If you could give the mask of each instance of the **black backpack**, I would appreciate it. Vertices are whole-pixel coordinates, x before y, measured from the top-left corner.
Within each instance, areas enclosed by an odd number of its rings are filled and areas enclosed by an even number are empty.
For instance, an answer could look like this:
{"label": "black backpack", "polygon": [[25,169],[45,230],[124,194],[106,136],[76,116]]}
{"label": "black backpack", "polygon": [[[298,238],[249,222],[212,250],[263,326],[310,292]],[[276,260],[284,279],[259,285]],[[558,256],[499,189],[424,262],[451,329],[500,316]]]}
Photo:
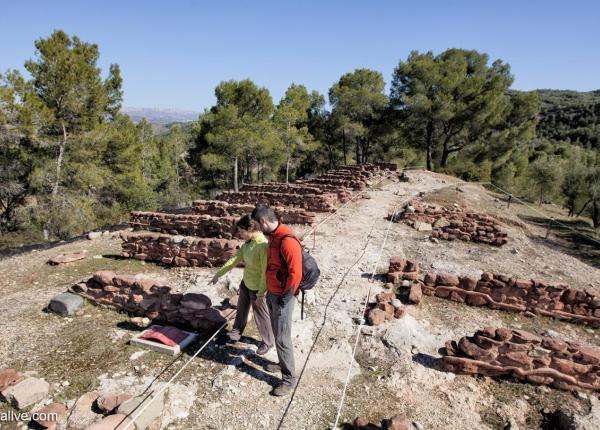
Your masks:
{"label": "black backpack", "polygon": [[316,261],[313,256],[311,256],[309,252],[294,235],[286,234],[280,240],[279,249],[280,259],[283,266],[287,264],[284,257],[281,252],[281,247],[284,239],[288,237],[295,239],[301,247],[302,253],[302,278],[298,288],[302,292],[301,309],[301,319],[303,319],[304,313],[304,292],[313,288],[316,284],[320,275],[320,270]]}

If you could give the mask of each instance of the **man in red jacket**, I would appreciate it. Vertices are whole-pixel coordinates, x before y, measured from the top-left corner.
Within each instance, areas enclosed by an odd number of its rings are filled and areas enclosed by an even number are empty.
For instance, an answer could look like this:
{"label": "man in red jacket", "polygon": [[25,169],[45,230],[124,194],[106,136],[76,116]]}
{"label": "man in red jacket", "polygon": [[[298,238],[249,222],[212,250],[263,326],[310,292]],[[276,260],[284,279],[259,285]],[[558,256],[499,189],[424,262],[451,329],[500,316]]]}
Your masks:
{"label": "man in red jacket", "polygon": [[282,382],[273,391],[274,396],[283,396],[289,394],[297,382],[295,370],[293,345],[291,339],[291,326],[295,299],[302,277],[302,251],[299,241],[295,239],[293,231],[281,223],[273,210],[269,206],[258,204],[252,212],[252,217],[258,228],[267,236],[269,244],[267,258],[267,270],[266,274],[267,288],[267,300],[279,363],[282,375]]}

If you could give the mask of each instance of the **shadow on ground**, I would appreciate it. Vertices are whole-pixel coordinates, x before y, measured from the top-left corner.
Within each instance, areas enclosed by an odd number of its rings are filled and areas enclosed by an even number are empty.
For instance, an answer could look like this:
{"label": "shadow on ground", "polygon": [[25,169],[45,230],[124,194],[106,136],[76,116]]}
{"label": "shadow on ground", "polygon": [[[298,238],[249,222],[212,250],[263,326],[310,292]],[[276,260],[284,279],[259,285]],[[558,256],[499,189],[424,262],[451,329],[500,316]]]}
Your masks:
{"label": "shadow on ground", "polygon": [[[589,224],[581,220],[560,220],[560,224],[556,222],[550,223],[550,233],[547,239],[543,236],[534,235],[529,237],[536,243],[555,249],[572,256],[587,264],[600,268],[600,239],[597,239],[594,231]],[[546,218],[533,216],[519,215],[519,218],[526,222],[540,226],[548,226],[549,222]]]}

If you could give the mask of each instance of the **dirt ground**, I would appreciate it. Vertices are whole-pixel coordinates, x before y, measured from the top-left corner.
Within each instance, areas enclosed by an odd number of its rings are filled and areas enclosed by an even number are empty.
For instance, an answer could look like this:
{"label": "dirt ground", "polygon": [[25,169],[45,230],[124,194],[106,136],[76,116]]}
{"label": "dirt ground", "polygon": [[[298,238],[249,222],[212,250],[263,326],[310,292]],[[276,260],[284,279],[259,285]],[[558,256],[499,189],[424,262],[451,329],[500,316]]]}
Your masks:
{"label": "dirt ground", "polygon": [[[528,207],[512,202],[510,210],[502,196],[443,175],[413,171],[409,183],[389,182],[368,191],[364,197],[349,203],[316,230],[314,254],[323,273],[314,295],[308,296],[304,321],[296,305],[293,332],[299,383],[292,397],[278,399],[269,394],[279,377],[261,370],[265,360],[277,360],[273,351],[264,359],[254,353],[258,343],[252,321],[242,342],[226,346],[221,338],[210,343],[169,388],[161,429],[324,429],[333,427],[359,326],[355,322],[369,290],[372,296],[384,288],[381,276],[369,283],[369,275],[386,273],[390,255],[401,255],[420,262],[424,270],[447,271],[476,275],[484,271],[569,282],[573,287],[600,287],[600,265],[591,246],[579,249],[560,230],[544,240],[545,230]],[[506,379],[454,375],[433,370],[430,363],[444,343],[490,325],[525,329],[541,334],[550,329],[564,337],[600,347],[599,331],[546,318],[531,318],[495,310],[471,307],[427,296],[419,306],[407,306],[407,317],[362,330],[341,415],[341,423],[348,423],[360,415],[376,423],[397,413],[405,413],[418,429],[526,429],[543,427],[557,409],[574,416],[576,428],[600,428],[600,403],[589,393],[572,393]],[[101,268],[130,274],[143,273],[167,278],[182,291],[205,291],[216,303],[233,293],[242,272],[237,268],[216,286],[207,286],[213,270],[176,269],[120,258],[120,239],[104,237],[92,241],[84,240],[0,260],[0,306],[3,334],[0,338],[0,366],[35,372],[52,384],[50,396],[56,401],[72,402],[89,390],[118,387],[134,394],[150,385],[155,389],[174,374],[203,341],[197,342],[176,360],[154,352],[141,352],[127,342],[137,332],[125,314],[86,304],[81,313],[68,319],[43,311],[49,300],[72,284]],[[463,205],[492,214],[508,222],[509,243],[501,248],[459,241],[434,243],[404,223],[387,223],[385,216],[422,191],[428,201]],[[64,266],[47,266],[46,260],[57,253],[89,250],[87,259]],[[21,428],[23,423],[0,423],[0,428]],[[313,246],[313,235],[305,237],[305,245]],[[8,410],[6,404],[0,404],[0,412]]]}

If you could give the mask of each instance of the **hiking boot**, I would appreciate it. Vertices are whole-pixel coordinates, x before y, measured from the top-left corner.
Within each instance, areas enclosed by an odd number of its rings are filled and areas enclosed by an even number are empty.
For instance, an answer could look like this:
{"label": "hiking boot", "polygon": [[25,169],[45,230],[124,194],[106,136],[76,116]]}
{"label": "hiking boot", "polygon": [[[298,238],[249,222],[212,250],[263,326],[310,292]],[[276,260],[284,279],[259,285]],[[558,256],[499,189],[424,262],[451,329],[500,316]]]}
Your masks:
{"label": "hiking boot", "polygon": [[264,355],[272,348],[264,342],[261,342],[256,352],[257,355],[262,356],[260,355]]}
{"label": "hiking boot", "polygon": [[266,372],[271,373],[277,373],[281,371],[281,368],[279,364],[275,363],[269,363],[265,365],[264,364],[263,368]]}
{"label": "hiking boot", "polygon": [[227,334],[230,341],[235,342],[239,341],[241,339],[241,335],[238,330],[233,330]]}
{"label": "hiking boot", "polygon": [[289,384],[283,383],[281,383],[275,387],[272,392],[272,395],[280,397],[289,395],[292,390],[292,386]]}

